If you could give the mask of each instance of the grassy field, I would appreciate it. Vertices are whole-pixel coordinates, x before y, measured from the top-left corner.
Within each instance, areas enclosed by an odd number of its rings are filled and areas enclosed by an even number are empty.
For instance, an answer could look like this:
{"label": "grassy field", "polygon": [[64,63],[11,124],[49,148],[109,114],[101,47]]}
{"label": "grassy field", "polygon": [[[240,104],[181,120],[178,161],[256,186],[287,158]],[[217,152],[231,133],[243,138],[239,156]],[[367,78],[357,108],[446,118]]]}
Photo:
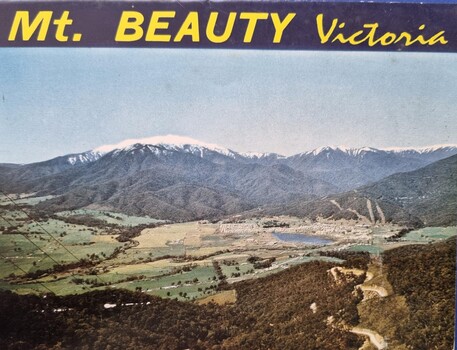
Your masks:
{"label": "grassy field", "polygon": [[[88,269],[78,269],[62,273],[47,275],[31,282],[23,282],[15,284],[1,283],[0,288],[12,289],[19,293],[42,292],[46,291],[39,281],[58,294],[82,293],[87,291],[106,287],[138,290],[155,295],[182,300],[198,299],[215,293],[219,279],[213,265],[213,260],[218,261],[223,275],[232,280],[257,278],[271,274],[293,265],[317,259],[328,260],[333,258],[320,257],[290,256],[287,251],[262,249],[242,252],[230,250],[231,239],[218,236],[217,225],[192,223],[166,225],[151,229],[144,229],[139,236],[135,238],[136,244],[126,247],[126,243],[117,242],[114,235],[105,234],[101,228],[96,229],[80,225],[68,224],[59,220],[51,219],[39,224],[50,232],[78,258],[87,258],[94,255],[99,259],[97,266],[97,276],[90,274]],[[31,272],[52,267],[54,263],[29,242],[20,234],[0,235],[1,251],[27,272]],[[75,259],[57,243],[46,234],[30,234],[26,236],[61,263],[71,262]],[[255,269],[252,263],[247,262],[248,257],[255,255],[263,259],[274,257],[278,259],[270,269]],[[24,273],[13,268],[10,262],[3,260],[0,265],[0,275],[2,279],[13,273],[19,276]],[[20,229],[20,233],[33,232],[41,228],[35,223],[26,223]],[[119,254],[107,260],[116,248],[123,248]],[[182,259],[185,254],[190,260]]]}
{"label": "grassy field", "polygon": [[85,215],[99,219],[104,221],[109,224],[113,224],[123,226],[135,226],[144,224],[159,223],[164,221],[158,220],[147,216],[145,217],[131,216],[119,213],[112,212],[106,211],[83,209],[67,211],[57,213],[58,216],[65,217]]}
{"label": "grassy field", "polygon": [[[0,288],[14,290],[19,293],[46,292],[44,285],[57,294],[83,293],[91,290],[105,288],[126,288],[164,297],[182,300],[200,299],[216,293],[216,288],[222,277],[231,283],[246,279],[259,278],[273,274],[293,266],[315,260],[332,261],[340,264],[343,260],[317,255],[319,248],[302,245],[283,245],[270,234],[265,232],[262,223],[269,219],[251,219],[242,224],[239,233],[233,224],[226,225],[227,231],[223,231],[219,224],[192,222],[173,224],[158,221],[152,218],[131,216],[105,211],[85,209],[61,212],[51,218],[44,218],[37,222],[30,219],[23,211],[0,205],[0,214],[8,221],[0,222],[3,229],[0,239],[0,253],[7,259],[0,259]],[[455,228],[429,228],[408,233],[402,240],[403,244],[440,240],[455,234]],[[353,245],[348,248],[352,251],[367,251],[374,254],[382,252],[383,237],[394,229],[390,225],[373,228],[374,245]],[[159,224],[154,228],[145,228],[129,241],[120,242],[116,239],[122,230],[150,224]],[[56,263],[64,265],[77,262],[82,259],[90,264],[76,265],[63,270],[49,272],[38,276],[37,271],[52,269]],[[94,226],[85,226],[84,220],[75,224],[66,222],[70,217],[99,219]],[[33,205],[39,202],[39,198],[17,198],[27,204],[22,210],[33,211]],[[253,257],[259,260],[273,259],[269,266],[257,268],[252,261],[247,260]],[[289,218],[291,224],[302,225],[299,219]],[[34,280],[22,278],[26,274],[35,273]],[[107,227],[100,225],[100,221],[108,223]],[[335,249],[327,245],[323,250]],[[255,227],[250,232],[246,227]],[[281,222],[288,217],[280,217]],[[6,231],[11,224],[15,226]]]}
{"label": "grassy field", "polygon": [[38,197],[34,197],[30,194],[25,194],[16,196],[12,196],[9,198],[1,194],[0,195],[0,206],[13,204],[10,198],[14,201],[15,204],[20,205],[35,205],[41,202],[56,197],[51,195]]}
{"label": "grassy field", "polygon": [[349,248],[349,251],[360,251],[367,252],[378,255],[386,250],[388,250],[405,245],[414,244],[422,244],[431,243],[444,240],[457,235],[457,227],[431,227],[423,228],[409,232],[402,237],[393,242],[389,242],[381,238],[382,233],[385,233],[388,227],[384,228],[379,228],[373,229],[374,235],[373,244],[369,245],[354,245]]}
{"label": "grassy field", "polygon": [[[8,260],[2,259],[0,262],[0,278],[4,278],[13,273],[19,276],[25,273],[14,267],[10,260],[27,272],[33,272],[39,270],[44,270],[52,268],[56,263],[63,264],[71,263],[81,259],[87,259],[92,256],[102,260],[111,255],[116,248],[126,245],[115,240],[113,236],[102,236],[92,235],[86,232],[82,233],[80,232],[54,240],[47,236],[39,235],[27,235],[28,241],[23,235],[17,234],[8,234],[0,235],[0,254],[8,258]],[[47,252],[47,256],[42,252]]]}
{"label": "grassy field", "polygon": [[137,248],[140,249],[144,249],[162,247],[166,247],[172,245],[184,245],[184,239],[186,236],[186,231],[182,230],[181,225],[177,227],[166,225],[165,227],[161,227],[154,229],[148,229],[144,230],[141,234],[136,240],[139,244]]}
{"label": "grassy field", "polygon": [[349,251],[358,252],[367,252],[371,254],[379,254],[383,252],[384,250],[380,246],[374,245],[354,245],[348,249]]}
{"label": "grassy field", "polygon": [[457,227],[429,227],[409,232],[400,240],[405,241],[429,242],[440,240],[444,240],[453,236],[457,236]]}
{"label": "grassy field", "polygon": [[222,291],[210,296],[200,299],[197,303],[201,305],[211,303],[220,304],[218,305],[232,304],[236,302],[237,298],[236,290],[229,290],[227,291]]}
{"label": "grassy field", "polygon": [[[219,248],[200,246],[202,236],[214,233],[214,227],[201,227],[196,223],[168,225],[154,229],[144,229],[133,244],[117,242],[115,235],[109,234],[103,228],[86,226],[81,224],[70,224],[63,221],[66,217],[77,215],[88,215],[119,226],[133,226],[159,222],[150,218],[129,217],[125,215],[94,211],[83,210],[59,213],[62,219],[49,219],[38,222],[33,221],[21,210],[13,211],[3,210],[3,215],[8,221],[3,223],[6,228],[8,224],[17,225],[13,234],[0,234],[0,253],[7,258],[0,261],[0,288],[10,289],[22,294],[46,292],[44,285],[57,294],[82,293],[91,290],[103,288],[125,288],[131,290],[142,290],[148,293],[184,300],[194,299],[213,292],[217,283],[217,278],[211,261],[203,259],[195,262],[175,261],[171,259],[160,259],[164,256],[184,256],[187,246],[197,257],[215,253]],[[24,274],[53,268],[57,263],[62,264],[73,263],[80,259],[93,260],[97,266],[96,276],[91,273],[92,269],[82,268],[56,273],[46,274],[33,281],[20,279]],[[116,248],[122,248],[119,254],[111,256]]]}
{"label": "grassy field", "polygon": [[11,210],[3,209],[0,205],[0,216],[1,214],[0,222],[0,226],[4,228],[6,228],[12,225],[20,225],[24,223],[24,221],[28,219],[27,214],[19,210]]}
{"label": "grassy field", "polygon": [[136,239],[139,243],[138,248],[150,248],[163,247],[175,244],[184,244],[189,247],[201,248],[202,242],[206,237],[214,235],[217,225],[206,224],[206,225],[199,224],[195,222],[191,222],[189,223],[185,223],[169,225],[164,225],[156,228],[143,230],[140,236]]}

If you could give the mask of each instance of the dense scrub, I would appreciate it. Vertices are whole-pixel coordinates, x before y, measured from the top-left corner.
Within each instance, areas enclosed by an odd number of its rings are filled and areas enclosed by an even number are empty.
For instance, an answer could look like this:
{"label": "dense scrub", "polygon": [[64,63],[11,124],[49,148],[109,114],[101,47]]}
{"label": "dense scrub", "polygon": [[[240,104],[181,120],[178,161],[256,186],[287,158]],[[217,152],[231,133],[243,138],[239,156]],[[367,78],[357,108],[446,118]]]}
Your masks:
{"label": "dense scrub", "polygon": [[399,326],[396,337],[412,349],[422,350],[437,349],[447,350],[453,348],[454,328],[455,294],[456,246],[455,238],[440,243],[405,247],[385,252],[384,261],[388,267],[388,278],[394,289],[395,293],[405,296],[410,315],[409,321]]}
{"label": "dense scrub", "polygon": [[[234,306],[199,305],[157,298],[140,293],[111,290],[93,292],[77,296],[57,297],[19,296],[6,291],[0,295],[0,349],[54,348],[77,349],[295,349],[345,349],[357,349],[363,340],[343,329],[343,325],[354,325],[358,322],[357,305],[361,296],[353,294],[354,285],[361,282],[355,279],[345,284],[336,284],[326,271],[334,265],[329,263],[311,262],[262,279],[243,282],[236,285],[238,300]],[[106,309],[102,306],[106,303],[118,304],[114,308]],[[329,315],[335,319],[332,323],[328,322]],[[317,305],[313,311],[310,307],[313,302]],[[60,312],[56,309],[66,309]]]}
{"label": "dense scrub", "polygon": [[[252,280],[237,286],[238,301],[236,307],[228,310],[235,330],[223,344],[230,349],[357,349],[361,344],[360,339],[340,329],[341,323],[348,325],[356,325],[358,321],[357,304],[360,300],[360,296],[353,295],[354,286],[362,281],[353,280],[345,284],[336,285],[328,274],[328,269],[334,265],[326,263],[316,262],[303,265],[276,275],[272,275],[260,281]],[[327,319],[332,316],[337,320],[332,324],[328,324]],[[310,305],[316,303],[316,311],[312,312]]]}

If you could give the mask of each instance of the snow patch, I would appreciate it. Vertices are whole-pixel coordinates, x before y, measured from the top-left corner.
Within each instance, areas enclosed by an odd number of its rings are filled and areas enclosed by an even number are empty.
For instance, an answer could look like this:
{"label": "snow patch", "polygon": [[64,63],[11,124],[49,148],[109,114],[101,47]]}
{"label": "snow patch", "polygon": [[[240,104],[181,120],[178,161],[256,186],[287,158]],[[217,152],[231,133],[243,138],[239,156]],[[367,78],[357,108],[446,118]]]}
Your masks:
{"label": "snow patch", "polygon": [[275,157],[278,159],[282,159],[286,158],[285,156],[274,153],[270,153],[254,152],[242,152],[238,154],[245,158],[256,159],[256,158],[259,159],[269,157]]}
{"label": "snow patch", "polygon": [[87,163],[92,162],[97,160],[103,156],[103,153],[96,151],[89,151],[87,152],[68,156],[68,162],[72,165],[83,163]]}

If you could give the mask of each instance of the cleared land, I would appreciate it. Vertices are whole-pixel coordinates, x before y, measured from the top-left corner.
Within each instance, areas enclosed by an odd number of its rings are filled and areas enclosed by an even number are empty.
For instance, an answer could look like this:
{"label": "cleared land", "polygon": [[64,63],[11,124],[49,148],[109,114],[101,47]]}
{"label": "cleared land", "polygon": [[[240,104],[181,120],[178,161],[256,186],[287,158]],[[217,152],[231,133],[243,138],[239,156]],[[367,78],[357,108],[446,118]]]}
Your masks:
{"label": "cleared land", "polygon": [[214,303],[220,305],[231,304],[235,303],[237,299],[236,290],[229,290],[227,291],[222,291],[210,296],[200,299],[197,303],[201,305],[210,303]]}
{"label": "cleared land", "polygon": [[[287,269],[292,266],[315,260],[343,262],[324,253],[338,250],[367,251],[375,255],[394,246],[441,240],[456,234],[455,228],[437,228],[412,231],[393,241],[402,228],[391,224],[369,224],[364,220],[322,220],[312,221],[295,217],[283,216],[242,219],[235,217],[214,224],[206,221],[170,224],[153,218],[133,216],[99,210],[84,209],[57,213],[49,217],[37,217],[32,206],[44,198],[22,194],[17,196],[17,201],[22,201],[21,208],[12,207],[0,198],[0,253],[3,257],[0,261],[0,288],[14,290],[20,293],[45,292],[43,284],[58,294],[82,293],[91,290],[109,287],[143,291],[147,293],[182,300],[200,299],[215,294],[220,284],[231,283],[263,277]],[[314,238],[331,240],[330,244],[312,244]],[[280,240],[275,233],[285,233],[289,237],[287,241]],[[375,292],[384,293],[369,286]]]}

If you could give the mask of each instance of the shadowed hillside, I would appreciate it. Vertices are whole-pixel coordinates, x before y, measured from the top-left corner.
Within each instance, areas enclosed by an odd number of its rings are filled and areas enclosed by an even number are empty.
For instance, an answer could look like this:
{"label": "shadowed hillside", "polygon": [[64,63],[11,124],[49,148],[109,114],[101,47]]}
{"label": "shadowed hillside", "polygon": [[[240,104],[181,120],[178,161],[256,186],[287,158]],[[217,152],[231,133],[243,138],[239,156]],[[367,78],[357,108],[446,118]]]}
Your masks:
{"label": "shadowed hillside", "polygon": [[395,174],[385,178],[371,185],[365,186],[349,192],[333,195],[316,200],[303,199],[299,201],[294,201],[285,207],[268,207],[263,210],[266,214],[286,214],[307,217],[314,219],[320,216],[326,218],[341,219],[362,219],[369,223],[382,222],[392,222],[408,226],[448,226],[457,225],[457,154],[414,171]]}

